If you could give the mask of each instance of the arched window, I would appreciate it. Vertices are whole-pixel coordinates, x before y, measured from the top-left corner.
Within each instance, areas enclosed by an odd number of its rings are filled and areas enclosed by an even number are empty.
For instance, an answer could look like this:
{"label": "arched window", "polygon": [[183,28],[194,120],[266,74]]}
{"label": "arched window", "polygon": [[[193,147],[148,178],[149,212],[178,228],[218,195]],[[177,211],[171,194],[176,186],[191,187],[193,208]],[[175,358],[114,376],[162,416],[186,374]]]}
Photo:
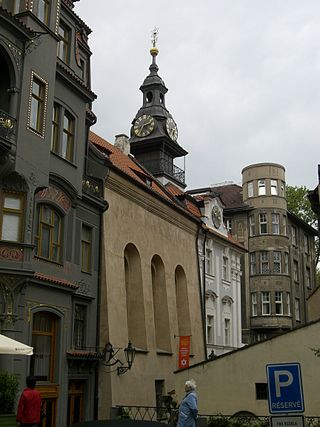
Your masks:
{"label": "arched window", "polygon": [[55,382],[56,348],[57,318],[54,314],[47,312],[36,312],[33,317],[32,342],[33,351],[34,353],[31,359],[30,373],[40,381],[47,381],[52,383]]}
{"label": "arched window", "polygon": [[164,350],[170,352],[171,350],[171,338],[169,320],[168,306],[166,285],[164,264],[160,257],[156,255],[153,258],[151,264],[152,287],[153,297],[153,306],[154,316],[155,332],[156,346],[158,350]]}
{"label": "arched window", "polygon": [[124,252],[125,285],[126,289],[127,317],[128,333],[128,338],[136,348],[146,348],[146,334],[145,317],[144,302],[142,278],[141,265],[141,261],[139,253],[135,246],[132,244],[128,244]]}
{"label": "arched window", "polygon": [[181,266],[177,266],[175,273],[176,300],[177,315],[178,321],[178,336],[184,336],[191,335],[191,326],[190,317],[188,296],[186,274]]}
{"label": "arched window", "polygon": [[37,256],[41,257],[54,262],[61,262],[62,240],[62,218],[59,212],[49,205],[45,204],[40,204],[37,209],[36,224],[37,228],[35,238],[35,252]]}

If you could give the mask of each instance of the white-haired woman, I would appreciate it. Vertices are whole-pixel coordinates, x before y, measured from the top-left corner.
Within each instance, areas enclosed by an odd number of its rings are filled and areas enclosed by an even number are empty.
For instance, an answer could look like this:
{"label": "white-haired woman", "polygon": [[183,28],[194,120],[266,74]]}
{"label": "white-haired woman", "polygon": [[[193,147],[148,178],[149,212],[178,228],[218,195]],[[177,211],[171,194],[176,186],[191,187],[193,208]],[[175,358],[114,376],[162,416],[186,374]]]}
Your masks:
{"label": "white-haired woman", "polygon": [[194,380],[188,380],[185,384],[185,390],[186,394],[180,404],[179,409],[179,416],[178,420],[177,427],[195,427],[196,419],[197,419],[198,411],[197,396],[195,392],[196,384]]}

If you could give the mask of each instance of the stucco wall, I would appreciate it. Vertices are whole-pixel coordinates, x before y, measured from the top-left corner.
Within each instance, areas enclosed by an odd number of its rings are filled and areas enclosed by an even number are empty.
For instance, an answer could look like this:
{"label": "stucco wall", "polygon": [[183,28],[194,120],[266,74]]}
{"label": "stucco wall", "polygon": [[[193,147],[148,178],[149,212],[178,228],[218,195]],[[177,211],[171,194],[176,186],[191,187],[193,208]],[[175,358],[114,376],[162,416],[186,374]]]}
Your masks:
{"label": "stucco wall", "polygon": [[[186,274],[191,327],[191,350],[194,362],[204,360],[204,344],[201,320],[199,274],[198,270],[196,241],[197,237],[197,224],[134,184],[111,172],[107,182],[106,195],[110,207],[104,216],[104,256],[105,272],[103,279],[101,307],[101,346],[110,341],[114,347],[124,348],[130,339],[128,335],[124,259],[125,248],[130,243],[134,245],[140,255],[143,292],[143,301],[138,302],[136,310],[145,310],[146,347],[144,352],[137,352],[132,370],[119,377],[116,372],[106,373],[107,368],[100,370],[100,418],[108,414],[108,407],[118,405],[136,405],[155,406],[155,380],[164,380],[164,394],[174,388],[174,371],[177,367],[178,332],[175,287],[175,269],[179,264]],[[162,260],[164,265],[170,330],[170,337],[172,353],[159,352],[156,348],[153,309],[153,299],[151,273],[151,260],[154,255],[158,255]],[[123,355],[122,349],[119,354],[120,359]]]}
{"label": "stucco wall", "polygon": [[183,387],[186,380],[192,378],[197,382],[197,389],[199,401],[199,413],[204,414],[212,414],[221,413],[227,415],[231,415],[241,411],[248,411],[261,416],[269,415],[267,400],[256,400],[255,383],[266,383],[266,365],[272,363],[280,363],[299,362],[301,366],[306,416],[320,416],[320,399],[319,394],[320,372],[320,361],[310,349],[319,345],[320,327],[320,321],[317,322],[263,342],[236,351],[223,356],[215,360],[203,363],[176,374],[176,389],[179,400],[184,396]]}

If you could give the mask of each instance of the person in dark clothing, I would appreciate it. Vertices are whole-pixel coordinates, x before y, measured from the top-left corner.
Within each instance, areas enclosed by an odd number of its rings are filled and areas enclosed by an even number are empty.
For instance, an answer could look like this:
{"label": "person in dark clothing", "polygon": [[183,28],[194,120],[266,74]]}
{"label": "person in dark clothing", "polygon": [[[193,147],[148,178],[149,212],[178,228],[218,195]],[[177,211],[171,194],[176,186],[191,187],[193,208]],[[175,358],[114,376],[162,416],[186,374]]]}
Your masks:
{"label": "person in dark clothing", "polygon": [[41,416],[41,397],[39,391],[35,390],[36,380],[34,377],[28,376],[26,379],[26,383],[27,387],[23,391],[20,397],[18,405],[18,409],[16,419],[20,426],[21,427],[36,427],[40,424]]}

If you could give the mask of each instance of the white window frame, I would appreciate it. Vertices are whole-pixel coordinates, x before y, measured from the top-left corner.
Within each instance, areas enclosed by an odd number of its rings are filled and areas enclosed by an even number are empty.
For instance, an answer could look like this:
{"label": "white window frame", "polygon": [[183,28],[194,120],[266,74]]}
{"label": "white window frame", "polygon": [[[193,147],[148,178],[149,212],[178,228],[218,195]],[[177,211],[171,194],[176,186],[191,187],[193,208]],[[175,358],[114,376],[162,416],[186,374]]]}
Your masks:
{"label": "white window frame", "polygon": [[224,342],[225,346],[230,346],[231,344],[231,319],[229,318],[224,318]]}
{"label": "white window frame", "polygon": [[271,195],[278,195],[278,181],[276,180],[271,179],[270,182],[270,189]]}
{"label": "white window frame", "polygon": [[258,194],[259,196],[263,196],[266,195],[266,181],[264,179],[260,179],[259,181],[258,179]]}
{"label": "white window frame", "polygon": [[283,309],[283,292],[279,291],[276,291],[275,294],[275,314],[278,315],[282,315],[284,314]]}
{"label": "white window frame", "polygon": [[250,198],[254,197],[254,192],[253,181],[249,181],[247,184],[248,198]]}
{"label": "white window frame", "polygon": [[212,315],[207,315],[207,343],[210,344],[214,344],[214,316]]}
{"label": "white window frame", "polygon": [[229,279],[229,259],[228,257],[224,255],[222,261],[222,276],[223,280],[228,281]]}
{"label": "white window frame", "polygon": [[213,275],[213,252],[210,248],[206,248],[205,258],[206,262],[206,273],[210,275]]}
{"label": "white window frame", "polygon": [[[260,273],[263,274],[268,274],[270,273],[269,256],[269,252],[267,251],[261,251],[260,254]],[[267,268],[264,268],[265,267]]]}
{"label": "white window frame", "polygon": [[252,292],[251,295],[251,305],[252,317],[256,317],[258,315],[257,308],[257,294],[256,292]]}
{"label": "white window frame", "polygon": [[297,228],[295,226],[291,226],[291,239],[292,245],[297,246]]}
{"label": "white window frame", "polygon": [[284,254],[284,274],[289,274],[289,255],[286,251]]}
{"label": "white window frame", "polygon": [[249,216],[249,235],[250,237],[255,236],[256,230],[256,228],[255,215],[253,214]]}
{"label": "white window frame", "polygon": [[290,294],[288,291],[286,294],[286,299],[287,315],[290,316],[291,314],[291,301]]}
{"label": "white window frame", "polygon": [[295,298],[295,317],[296,321],[300,321],[301,319],[300,306],[300,302],[299,298]]}
{"label": "white window frame", "polygon": [[256,257],[256,252],[251,252],[250,255],[250,274],[253,275],[257,274]]}
{"label": "white window frame", "polygon": [[299,268],[298,261],[294,260],[293,263],[293,277],[295,282],[299,282]]}
{"label": "white window frame", "polygon": [[[259,213],[259,233],[262,234],[267,234],[268,232],[268,227],[267,214],[265,213]],[[266,229],[265,230],[265,231],[262,230]]]}
{"label": "white window frame", "polygon": [[271,303],[270,292],[264,291],[262,292],[261,293],[261,299],[262,315],[264,316],[269,315],[267,316],[271,315]]}
{"label": "white window frame", "polygon": [[272,234],[279,235],[280,233],[280,214],[278,213],[273,213],[271,214],[272,222]]}
{"label": "white window frame", "polygon": [[[273,251],[273,272],[276,274],[281,274],[282,270],[281,272],[281,252],[279,251]],[[277,265],[277,269],[276,267]],[[277,270],[279,271],[276,271]]]}

